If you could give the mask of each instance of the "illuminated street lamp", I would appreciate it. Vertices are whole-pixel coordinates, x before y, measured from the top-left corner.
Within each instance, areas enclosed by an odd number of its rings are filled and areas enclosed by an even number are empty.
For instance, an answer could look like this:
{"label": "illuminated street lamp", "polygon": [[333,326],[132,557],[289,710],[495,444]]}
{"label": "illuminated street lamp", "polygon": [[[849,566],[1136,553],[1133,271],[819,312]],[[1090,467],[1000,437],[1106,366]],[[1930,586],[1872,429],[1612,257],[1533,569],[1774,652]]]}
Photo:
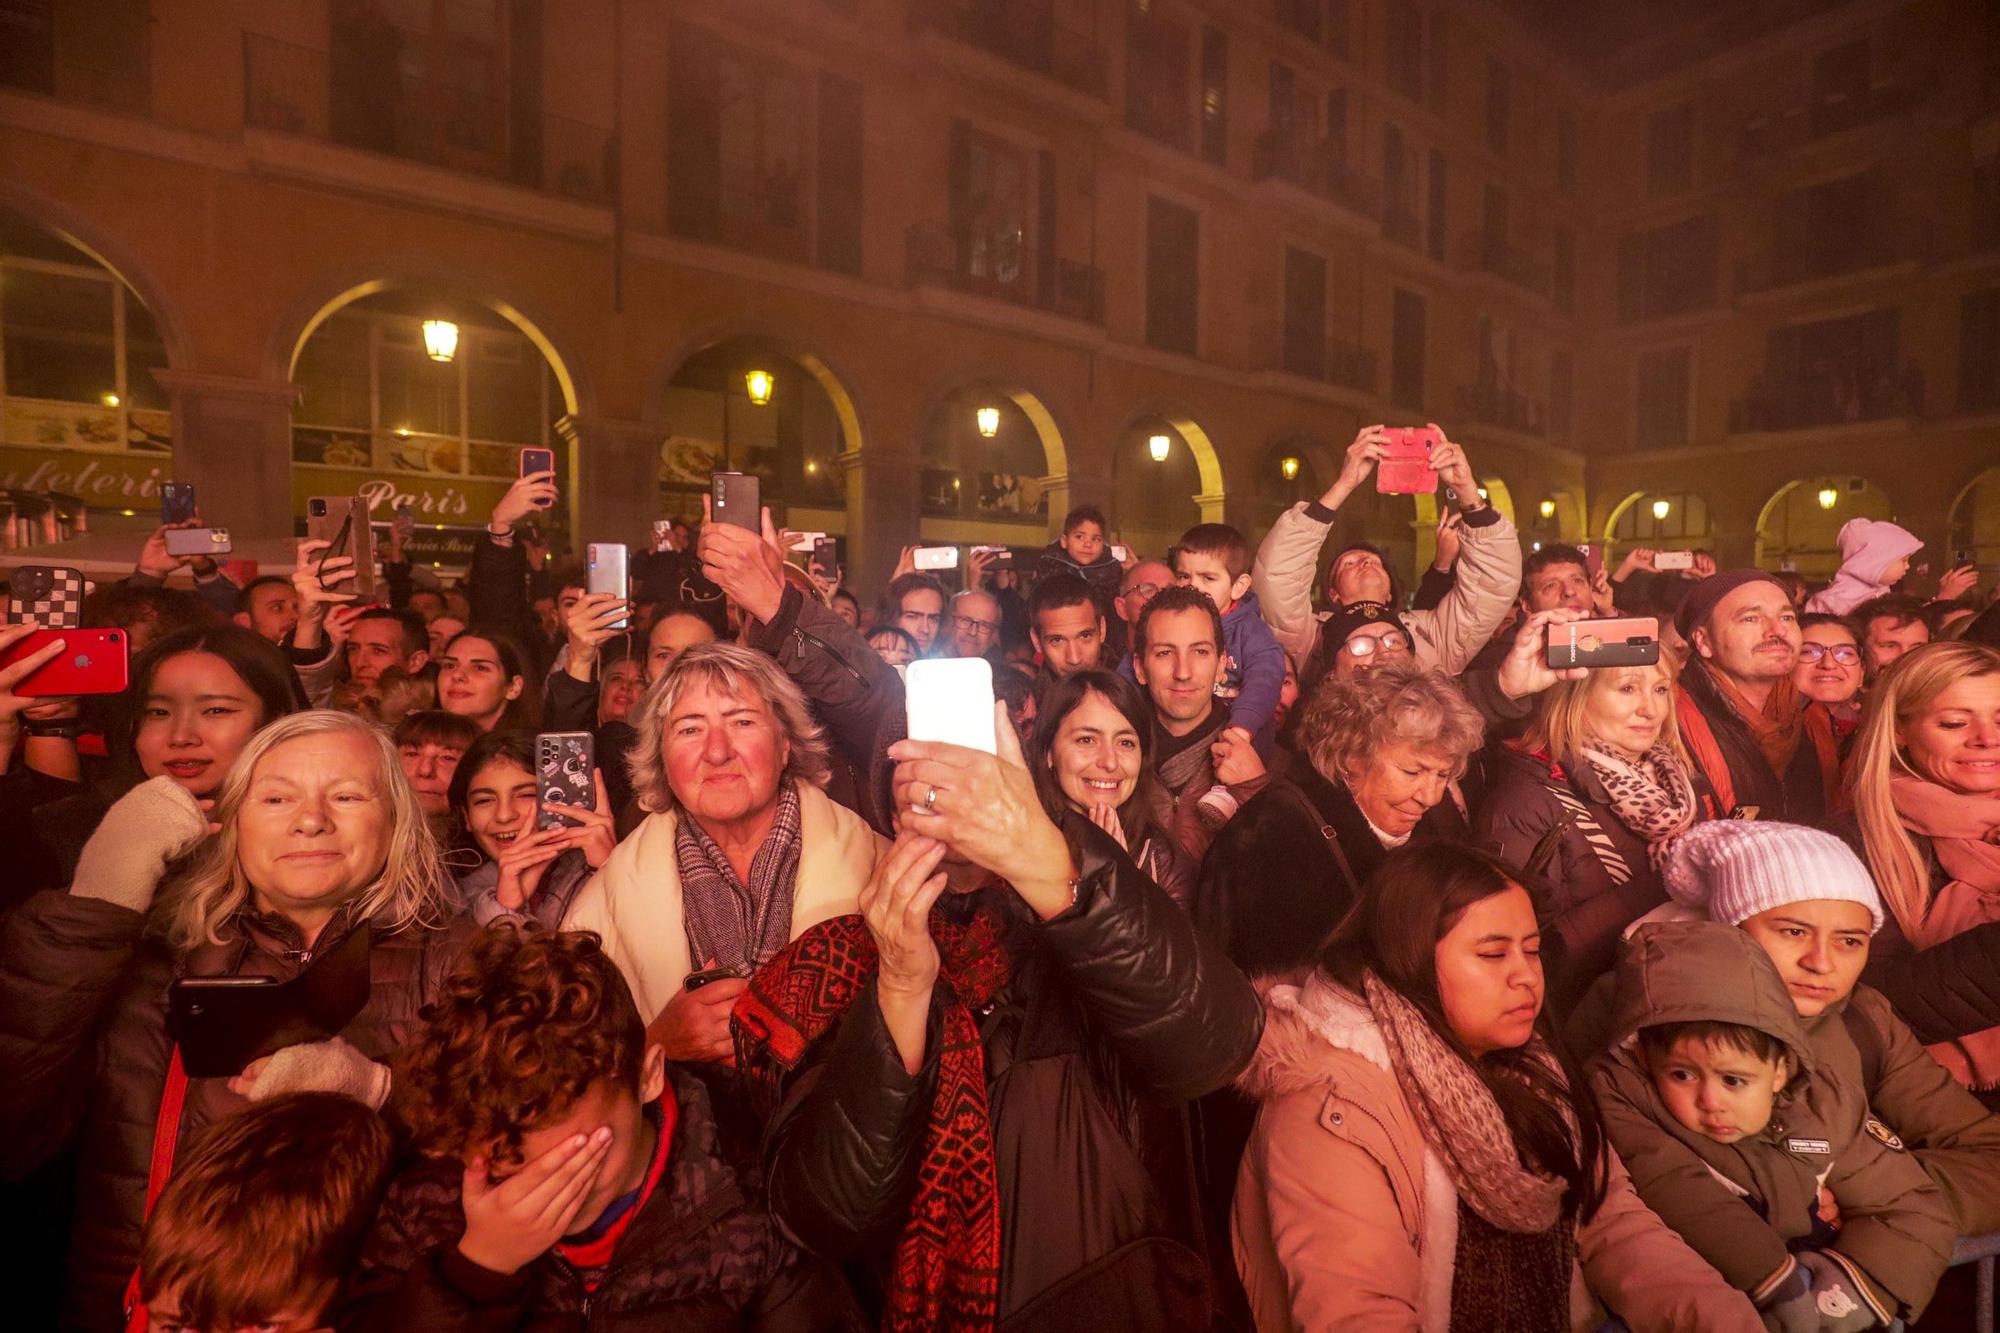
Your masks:
{"label": "illuminated street lamp", "polygon": [[1824,510],[1832,510],[1838,502],[1838,492],[1834,487],[1828,485],[1820,488],[1817,494],[1817,500],[1820,507]]}
{"label": "illuminated street lamp", "polygon": [[442,363],[448,363],[454,359],[459,340],[459,328],[455,323],[445,320],[433,319],[422,322],[422,333],[426,352],[430,359]]}
{"label": "illuminated street lamp", "polygon": [[1650,509],[1654,518],[1659,521],[1664,521],[1668,516],[1671,510],[1671,504],[1666,498],[1654,500]]}
{"label": "illuminated street lamp", "polygon": [[119,407],[121,400],[119,395],[114,392],[105,392],[100,396],[100,400],[105,407],[112,408]]}
{"label": "illuminated street lamp", "polygon": [[1171,444],[1170,436],[1163,434],[1154,434],[1149,437],[1148,446],[1150,456],[1154,462],[1164,462],[1168,456]]}
{"label": "illuminated street lamp", "polygon": [[975,414],[977,426],[980,435],[985,438],[992,438],[997,435],[1000,421],[1000,412],[996,406],[982,406],[977,409]]}
{"label": "illuminated street lamp", "polygon": [[1286,481],[1296,480],[1301,466],[1300,460],[1295,456],[1286,456],[1281,461],[1280,467],[1282,475]]}
{"label": "illuminated street lamp", "polygon": [[753,405],[761,406],[768,405],[772,396],[774,385],[774,379],[770,372],[760,369],[753,369],[745,373],[746,393]]}
{"label": "illuminated street lamp", "polygon": [[1541,517],[1545,519],[1553,518],[1556,512],[1556,502],[1551,498],[1545,498],[1540,501],[1539,510]]}

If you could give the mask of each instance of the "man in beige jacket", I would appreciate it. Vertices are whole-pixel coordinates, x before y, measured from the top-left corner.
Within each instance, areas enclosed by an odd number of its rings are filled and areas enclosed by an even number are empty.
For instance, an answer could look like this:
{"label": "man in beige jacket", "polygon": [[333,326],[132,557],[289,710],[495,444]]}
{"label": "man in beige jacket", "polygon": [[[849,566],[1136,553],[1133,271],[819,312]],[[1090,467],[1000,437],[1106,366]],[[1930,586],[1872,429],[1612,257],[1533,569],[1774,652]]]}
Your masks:
{"label": "man in beige jacket", "polygon": [[[1478,483],[1460,446],[1447,440],[1434,449],[1430,458],[1443,486],[1455,491],[1464,514],[1462,544],[1456,568],[1456,585],[1433,611],[1400,611],[1418,665],[1455,674],[1464,669],[1498,629],[1519,591],[1523,559],[1516,529],[1478,494]],[[1303,664],[1316,648],[1321,623],[1331,612],[1312,608],[1312,589],[1319,556],[1340,506],[1367,481],[1389,442],[1380,424],[1364,427],[1348,450],[1339,477],[1317,502],[1301,502],[1280,515],[1262,543],[1253,566],[1253,586],[1266,622],[1296,663]],[[1327,598],[1342,605],[1397,602],[1393,580],[1379,550],[1358,542],[1338,551],[1328,573]]]}

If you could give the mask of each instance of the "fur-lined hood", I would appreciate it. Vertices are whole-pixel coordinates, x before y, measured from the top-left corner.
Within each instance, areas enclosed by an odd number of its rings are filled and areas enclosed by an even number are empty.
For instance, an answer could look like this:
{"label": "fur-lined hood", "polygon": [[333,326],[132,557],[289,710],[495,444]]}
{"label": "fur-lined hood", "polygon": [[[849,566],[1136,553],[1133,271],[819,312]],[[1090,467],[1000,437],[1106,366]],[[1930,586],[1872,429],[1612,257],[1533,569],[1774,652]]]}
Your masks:
{"label": "fur-lined hood", "polygon": [[1334,1076],[1341,1061],[1331,1054],[1337,1051],[1360,1057],[1387,1074],[1391,1070],[1386,1043],[1370,1010],[1360,997],[1315,971],[1300,981],[1272,978],[1257,983],[1267,1011],[1263,1033],[1252,1061],[1235,1082],[1238,1090],[1258,1101],[1319,1086]]}

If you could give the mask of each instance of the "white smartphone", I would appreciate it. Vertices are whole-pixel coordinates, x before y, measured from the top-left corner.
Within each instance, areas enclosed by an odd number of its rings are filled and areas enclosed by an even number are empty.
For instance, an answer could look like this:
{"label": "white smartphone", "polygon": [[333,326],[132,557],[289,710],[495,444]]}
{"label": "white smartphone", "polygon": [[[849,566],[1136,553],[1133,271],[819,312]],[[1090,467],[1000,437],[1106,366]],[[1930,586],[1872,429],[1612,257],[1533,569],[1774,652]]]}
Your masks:
{"label": "white smartphone", "polygon": [[[608,593],[621,599],[629,599],[630,593],[628,573],[628,549],[624,544],[588,543],[587,548],[586,593]],[[610,628],[622,631],[630,628],[629,619],[622,618],[610,624]]]}
{"label": "white smartphone", "polygon": [[1691,571],[1694,566],[1694,555],[1692,551],[1673,551],[1664,550],[1656,552],[1653,563],[1655,571]]}
{"label": "white smartphone", "polygon": [[959,563],[959,548],[955,546],[937,546],[933,547],[918,547],[913,554],[913,562],[915,570],[926,571],[955,569]]}
{"label": "white smartphone", "polygon": [[1129,557],[1129,549],[1123,544],[1113,544],[1110,549],[1115,560],[1122,565]]}
{"label": "white smartphone", "polygon": [[997,750],[991,665],[983,658],[955,658],[951,659],[926,659],[911,663],[905,673],[908,737],[913,740],[944,742],[995,754]]}
{"label": "white smartphone", "polygon": [[794,553],[808,553],[814,550],[816,543],[827,538],[827,534],[823,532],[796,532],[791,535],[788,551]]}

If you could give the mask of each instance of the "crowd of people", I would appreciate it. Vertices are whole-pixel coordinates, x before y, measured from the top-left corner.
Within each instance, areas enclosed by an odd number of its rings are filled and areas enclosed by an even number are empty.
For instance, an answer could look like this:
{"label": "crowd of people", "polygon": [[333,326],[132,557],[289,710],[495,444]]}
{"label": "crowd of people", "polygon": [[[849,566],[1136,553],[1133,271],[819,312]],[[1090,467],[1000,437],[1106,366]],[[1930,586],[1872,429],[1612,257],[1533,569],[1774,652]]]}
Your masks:
{"label": "crowd of people", "polygon": [[[1103,513],[1079,507],[1036,561],[981,550],[942,578],[905,559],[872,605],[772,525],[666,524],[620,597],[528,545],[522,525],[561,498],[546,472],[513,485],[452,586],[385,552],[385,604],[358,605],[352,561],[302,540],[295,571],[244,585],[149,538],[131,576],[90,592],[82,623],[124,629],[134,655],[123,694],[54,699],[26,689],[60,642],[0,670],[0,819],[11,830],[0,925],[0,1166],[28,1318],[77,1329],[1429,1330],[1670,1329],[1843,1333],[1921,1318],[1960,1238],[2000,1230],[2000,616],[1970,566],[1929,576],[1919,540],[1890,522],[1849,522],[1831,584],[1636,549],[1608,568],[1574,546],[1524,543],[1441,432],[1438,556],[1411,589],[1382,550],[1338,535],[1389,441],[1367,427],[1325,495],[1287,510],[1261,540],[1205,522],[1162,553],[1115,549]],[[983,658],[994,686],[992,751],[908,734],[907,670],[933,658]],[[1631,664],[1556,667],[1548,645],[1569,626],[1616,617],[1656,621],[1656,647]],[[551,798],[541,737],[589,738],[586,794]],[[38,629],[17,606],[0,652]]]}

